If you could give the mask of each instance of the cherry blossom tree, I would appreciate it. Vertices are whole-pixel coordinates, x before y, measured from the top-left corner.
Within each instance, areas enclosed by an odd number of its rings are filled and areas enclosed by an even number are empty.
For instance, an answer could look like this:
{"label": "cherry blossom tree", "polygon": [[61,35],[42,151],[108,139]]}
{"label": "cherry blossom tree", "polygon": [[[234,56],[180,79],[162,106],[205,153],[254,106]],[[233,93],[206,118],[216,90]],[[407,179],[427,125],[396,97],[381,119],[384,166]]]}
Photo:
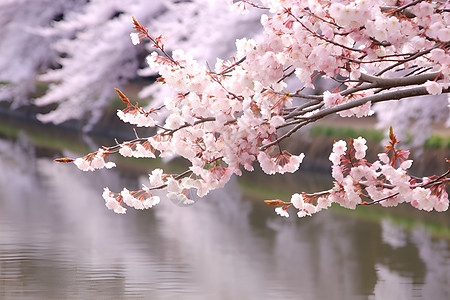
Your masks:
{"label": "cherry blossom tree", "polygon": [[[365,117],[373,114],[372,105],[383,102],[407,101],[412,97],[425,96],[423,106],[436,100],[436,95],[445,95],[449,92],[450,66],[449,44],[450,36],[449,2],[435,1],[344,0],[326,1],[262,0],[258,3],[250,1],[228,1],[233,8],[245,14],[251,6],[262,11],[263,38],[258,41],[244,38],[236,40],[236,53],[228,60],[218,59],[214,66],[202,64],[182,50],[167,51],[164,36],[154,34],[133,18],[134,32],[130,33],[133,44],[138,44],[143,40],[150,41],[155,50],[147,58],[148,66],[159,74],[158,83],[170,87],[176,92],[174,96],[165,98],[162,105],[144,109],[133,103],[118,89],[117,93],[127,107],[117,112],[120,119],[137,127],[154,127],[158,131],[153,135],[103,147],[83,157],[75,159],[64,158],[57,161],[72,162],[83,171],[114,167],[115,163],[111,161],[111,154],[147,158],[181,156],[191,164],[186,171],[179,174],[170,174],[161,169],[155,169],[150,173],[148,183],[139,190],[114,192],[105,187],[103,195],[107,207],[118,213],[126,212],[125,205],[139,209],[151,208],[161,200],[152,192],[157,189],[166,189],[168,198],[187,204],[215,189],[223,187],[233,175],[241,175],[243,171],[253,171],[256,162],[266,174],[296,172],[305,155],[289,153],[282,145],[300,129],[329,115]],[[449,204],[446,186],[450,181],[450,169],[443,174],[426,177],[415,177],[407,172],[413,162],[409,157],[409,151],[399,149],[399,141],[391,128],[386,152],[379,154],[376,161],[370,162],[365,159],[367,148],[365,138],[335,142],[330,157],[334,187],[329,190],[311,194],[303,193],[293,194],[289,203],[278,199],[266,201],[277,206],[276,213],[289,217],[289,210],[294,209],[299,217],[310,215],[328,207],[335,202],[346,208],[354,209],[359,205],[395,206],[404,202],[422,210],[446,211]],[[335,86],[319,94],[306,94],[305,88],[314,88],[313,80],[317,75],[335,81]],[[156,117],[164,111],[168,117],[163,122]]]}
{"label": "cherry blossom tree", "polygon": [[[6,17],[2,19],[0,46],[1,51],[0,62],[0,101],[12,101],[12,108],[33,103],[42,106],[52,105],[56,110],[38,116],[41,121],[58,124],[71,119],[83,120],[85,130],[89,130],[100,118],[113,97],[113,87],[120,88],[136,78],[136,73],[142,64],[140,57],[147,46],[136,48],[126,42],[130,16],[135,15],[141,23],[151,27],[153,33],[163,33],[167,38],[166,45],[167,49],[182,48],[196,59],[213,65],[215,57],[226,58],[233,52],[234,40],[243,36],[261,38],[260,29],[257,24],[263,11],[247,7],[247,15],[243,16],[230,12],[224,1],[195,0],[189,1],[140,0],[127,2],[103,0],[39,1],[1,1],[0,12]],[[402,142],[410,141],[412,146],[421,145],[430,134],[431,125],[448,121],[447,100],[445,96],[437,96],[432,105],[423,106],[421,97],[388,103],[377,103],[372,109],[377,112],[378,126],[385,129],[393,125]],[[155,105],[166,96],[173,96],[172,91],[163,85],[149,85],[140,92],[140,97],[153,97]],[[36,86],[36,76],[43,73],[38,80],[50,82],[50,89],[39,99],[29,99]],[[149,67],[138,71],[143,76],[156,74]]]}
{"label": "cherry blossom tree", "polygon": [[29,93],[35,92],[35,77],[41,72],[52,66],[56,66],[57,53],[51,46],[56,37],[37,34],[35,29],[48,26],[65,14],[70,11],[74,11],[86,0],[36,0],[32,1],[22,0],[5,0],[0,2],[0,12],[2,16],[0,20],[0,82],[0,101],[11,101],[13,108],[23,105],[29,104]]}

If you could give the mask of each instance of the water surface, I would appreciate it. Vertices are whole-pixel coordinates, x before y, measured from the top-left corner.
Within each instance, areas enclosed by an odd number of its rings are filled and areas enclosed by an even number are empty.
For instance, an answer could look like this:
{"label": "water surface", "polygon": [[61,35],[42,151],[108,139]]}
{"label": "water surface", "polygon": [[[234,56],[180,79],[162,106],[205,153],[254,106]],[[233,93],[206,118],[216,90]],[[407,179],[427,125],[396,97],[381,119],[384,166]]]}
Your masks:
{"label": "water surface", "polygon": [[[127,215],[117,215],[106,209],[101,194],[104,186],[118,192],[122,187],[135,188],[147,180],[146,175],[128,168],[91,173],[81,172],[71,165],[55,164],[52,160],[56,154],[51,151],[43,151],[22,134],[20,138],[0,139],[0,299],[69,299],[106,298],[189,299],[323,299],[450,299],[450,242],[447,236],[438,236],[418,221],[408,227],[402,219],[386,216],[367,218],[355,212],[347,213],[340,210],[328,210],[309,218],[299,219],[294,216],[288,219],[277,217],[272,208],[263,204],[261,200],[243,193],[236,180],[232,180],[225,189],[214,192],[190,207],[180,207],[165,198],[158,206],[146,211],[128,210]],[[298,190],[307,188],[299,181]],[[57,154],[74,155],[66,150]]]}

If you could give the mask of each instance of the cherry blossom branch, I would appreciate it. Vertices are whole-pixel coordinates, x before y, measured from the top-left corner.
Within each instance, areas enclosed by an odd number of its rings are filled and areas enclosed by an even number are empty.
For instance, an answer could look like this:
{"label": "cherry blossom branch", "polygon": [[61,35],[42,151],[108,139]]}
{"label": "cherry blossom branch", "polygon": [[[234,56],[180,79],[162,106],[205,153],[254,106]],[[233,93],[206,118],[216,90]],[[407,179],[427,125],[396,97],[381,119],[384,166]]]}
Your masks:
{"label": "cherry blossom branch", "polygon": [[[368,205],[379,204],[386,207],[391,206],[396,206],[400,203],[407,202],[417,209],[443,211],[447,210],[449,205],[448,195],[445,189],[445,185],[450,183],[450,178],[442,179],[450,174],[450,170],[434,180],[429,181],[434,176],[423,178],[423,182],[428,182],[427,184],[415,185],[416,178],[409,176],[406,170],[412,165],[412,160],[408,160],[409,152],[396,148],[399,142],[390,128],[390,143],[386,147],[388,152],[378,154],[379,159],[371,164],[364,159],[367,149],[366,140],[360,137],[356,139],[351,139],[348,148],[345,141],[340,140],[334,143],[332,152],[329,158],[332,163],[332,175],[335,180],[334,187],[330,190],[313,194],[293,194],[289,203],[278,199],[274,200],[265,200],[266,204],[280,206],[274,209],[279,215],[289,217],[288,209],[292,207],[298,210],[298,217],[311,215],[329,207],[335,202],[346,208],[353,209],[360,205]],[[362,197],[377,199],[370,202],[362,201]],[[395,162],[401,162],[398,167],[394,167]],[[424,187],[430,184],[429,188]],[[391,153],[390,158],[387,153]]]}
{"label": "cherry blossom branch", "polygon": [[[290,97],[306,99],[312,99],[315,101],[319,101],[323,100],[323,95],[312,95],[297,93],[279,93],[277,94],[289,96]],[[312,100],[311,102],[313,102]]]}
{"label": "cherry blossom branch", "polygon": [[[407,8],[411,6],[413,6],[425,0],[415,0],[411,2],[397,8],[389,14],[394,15],[396,13],[406,9]],[[409,18],[412,18],[416,16],[412,13],[408,11],[409,12],[405,12],[409,15],[405,15]],[[383,12],[383,7],[382,10]]]}
{"label": "cherry blossom branch", "polygon": [[242,63],[246,60],[246,59],[245,55],[244,57],[240,59],[231,65],[229,66],[219,73],[216,75],[224,75],[234,70],[234,68]]}
{"label": "cherry blossom branch", "polygon": [[[132,42],[137,43],[143,38],[148,38],[159,51],[153,52],[147,59],[149,67],[162,76],[156,81],[174,89],[176,96],[163,99],[166,105],[147,112],[117,91],[127,107],[117,113],[122,120],[137,126],[161,128],[155,135],[144,139],[139,138],[110,147],[102,147],[95,152],[74,160],[61,158],[61,162],[73,161],[81,170],[88,171],[116,166],[109,160],[111,154],[119,152],[123,156],[156,158],[177,155],[189,161],[191,165],[187,171],[177,175],[166,174],[160,169],[154,169],[148,177],[152,187],[132,192],[125,189],[118,194],[105,189],[104,196],[107,207],[119,213],[124,213],[123,203],[136,208],[148,208],[160,201],[149,192],[154,189],[167,189],[169,199],[191,203],[190,194],[194,188],[200,198],[215,189],[223,187],[233,174],[241,175],[243,169],[252,171],[256,162],[266,174],[296,172],[305,154],[294,155],[283,149],[281,143],[307,124],[315,122],[331,114],[362,117],[372,114],[370,104],[424,95],[449,93],[448,56],[450,33],[447,20],[438,14],[436,1],[417,1],[387,10],[383,7],[367,5],[366,1],[320,1],[306,8],[301,1],[264,1],[270,11],[260,20],[264,27],[264,39],[259,42],[246,38],[236,41],[236,54],[228,61],[218,60],[214,73],[182,50],[174,50],[171,56],[165,52],[162,36],[152,39],[147,30],[133,18],[134,27],[139,33],[131,33]],[[367,147],[363,138],[351,139],[348,145],[343,141],[335,142],[330,157],[334,187],[330,190],[312,194],[293,194],[290,202],[275,200],[269,204],[281,205],[276,212],[287,217],[289,207],[296,207],[299,218],[329,207],[333,201],[352,210],[361,203],[361,197],[367,197],[384,206],[396,205],[401,202],[408,202],[419,209],[444,211],[449,206],[445,187],[450,181],[449,174],[424,178],[410,177],[407,172],[413,161],[408,159],[409,152],[395,148],[399,141],[391,131],[387,152],[378,154],[379,160],[369,163],[365,158]],[[287,78],[295,75],[304,87],[312,87],[315,76],[321,74],[339,83],[333,91],[326,91],[318,95],[304,95],[304,88],[292,93],[285,92]],[[162,126],[149,114],[163,108],[169,115]],[[239,2],[230,1],[231,5],[245,10],[246,3],[259,7],[250,0]],[[383,74],[391,70],[398,71],[405,70],[406,75],[392,72],[397,78],[383,78]],[[408,9],[414,5],[417,16],[408,20]],[[306,103],[292,106],[293,98],[304,98]],[[433,12],[430,19],[426,12]]]}
{"label": "cherry blossom branch", "polygon": [[263,151],[270,147],[279,143],[283,140],[289,137],[294,133],[304,126],[314,121],[311,119],[309,120],[302,120],[297,122],[298,124],[280,137],[275,140],[260,147],[259,148],[260,151]]}
{"label": "cherry blossom branch", "polygon": [[[308,124],[316,121],[329,115],[342,111],[357,107],[369,102],[373,103],[394,100],[400,100],[400,99],[418,96],[429,95],[429,93],[425,87],[420,86],[420,87],[407,88],[379,94],[368,96],[342,104],[332,107],[326,108],[307,117],[303,117],[302,121],[298,121],[298,125],[293,128],[275,140],[260,147],[259,149],[262,151],[276,144],[289,137],[294,133],[304,126]],[[441,91],[444,93],[450,93],[450,87]],[[298,111],[297,113],[291,116],[298,115]]]}
{"label": "cherry blossom branch", "polygon": [[422,84],[429,80],[429,81],[433,81],[442,78],[441,72],[434,72],[430,73],[406,77],[394,78],[384,78],[370,75],[365,73],[361,73],[359,80],[362,84],[358,86],[353,88],[349,88],[341,92],[340,91],[340,95],[345,96],[353,94],[357,92],[378,88],[387,89],[395,87],[402,87]]}
{"label": "cherry blossom branch", "polygon": [[[400,100],[400,99],[418,96],[430,95],[426,88],[426,87],[421,86],[419,87],[407,88],[379,94],[368,96],[355,100],[333,107],[325,109],[310,116],[309,118],[316,120],[324,117],[331,114],[341,111],[360,106],[364,104],[369,102],[373,103],[394,100]],[[443,89],[442,93],[450,93],[450,88],[446,88],[448,89]]]}
{"label": "cherry blossom branch", "polygon": [[193,124],[186,123],[174,129],[165,129],[164,128],[165,132],[160,134],[163,136],[166,135],[171,135],[177,131],[187,127],[191,127],[202,123],[215,121],[217,119],[214,117],[210,117],[206,118],[203,118],[194,122]]}
{"label": "cherry blossom branch", "polygon": [[[173,177],[173,179],[178,180],[187,176],[191,175],[193,172],[191,170],[187,170]],[[147,189],[150,190],[156,190],[163,189],[167,187],[167,184],[163,184],[158,186]]]}
{"label": "cherry blossom branch", "polygon": [[394,68],[399,66],[405,63],[413,60],[425,55],[429,53],[434,49],[438,48],[442,45],[436,45],[433,47],[417,53],[396,63],[391,65],[376,73],[375,76],[379,76]]}
{"label": "cherry blossom branch", "polygon": [[338,46],[342,48],[350,51],[362,53],[367,53],[363,50],[346,46],[331,40],[315,32],[310,29],[305,25],[304,25],[302,21],[298,19],[295,15],[292,14],[291,9],[287,8],[286,7],[285,12],[291,16],[306,30],[314,36],[327,42],[334,45]]}
{"label": "cherry blossom branch", "polygon": [[255,7],[256,8],[264,10],[268,10],[270,8],[262,6],[257,4],[252,1],[248,0],[240,0],[233,4],[238,5],[242,4],[240,3],[249,4],[251,6]]}
{"label": "cherry blossom branch", "polygon": [[[423,185],[418,185],[424,187],[425,187],[434,185],[438,183],[439,184],[443,183],[442,182],[438,182],[442,179],[448,176],[449,174],[450,176],[450,167],[449,170],[437,178]],[[447,181],[450,179],[445,180]]]}
{"label": "cherry blossom branch", "polygon": [[[433,81],[438,79],[443,78],[441,72],[433,72],[429,73],[400,78],[384,78],[376,76],[372,76],[361,72],[360,80],[366,82],[373,83],[377,84],[370,88],[387,88],[408,86],[415,85],[423,84],[427,81]],[[350,89],[341,93],[343,95],[350,94],[355,92],[355,90]]]}
{"label": "cherry blossom branch", "polygon": [[323,96],[322,99],[318,100],[313,100],[298,106],[293,109],[289,114],[285,116],[285,119],[289,119],[296,116],[306,108],[314,106],[320,104],[323,99]]}
{"label": "cherry blossom branch", "polygon": [[[429,80],[429,81],[433,81],[442,78],[441,72],[433,72],[429,73],[401,78],[384,78],[363,73],[362,72],[359,79],[362,84],[356,87],[347,89],[339,93],[343,96],[350,95],[361,91],[368,90],[376,88],[381,88],[385,89],[389,88],[416,85],[422,84]],[[287,96],[308,99],[316,99],[316,100],[309,102],[303,106],[296,107],[294,111],[286,117],[288,118],[295,115],[295,113],[312,104],[317,104],[317,102],[323,100],[323,95],[311,95],[297,94],[287,93]]]}
{"label": "cherry blossom branch", "polygon": [[[176,61],[165,51],[164,46],[161,42],[162,36],[160,36],[155,39],[153,39],[150,35],[148,31],[148,29],[143,26],[133,17],[132,18],[134,26],[133,28],[139,32],[139,35],[142,35],[152,41],[154,47],[160,50],[173,64],[178,65],[180,64]],[[136,38],[134,43],[138,44],[141,37],[138,37],[138,39],[137,40]]]}
{"label": "cherry blossom branch", "polygon": [[363,202],[358,205],[371,205],[379,203],[395,197],[399,195],[399,193],[398,192],[393,194],[380,199],[369,202]]}

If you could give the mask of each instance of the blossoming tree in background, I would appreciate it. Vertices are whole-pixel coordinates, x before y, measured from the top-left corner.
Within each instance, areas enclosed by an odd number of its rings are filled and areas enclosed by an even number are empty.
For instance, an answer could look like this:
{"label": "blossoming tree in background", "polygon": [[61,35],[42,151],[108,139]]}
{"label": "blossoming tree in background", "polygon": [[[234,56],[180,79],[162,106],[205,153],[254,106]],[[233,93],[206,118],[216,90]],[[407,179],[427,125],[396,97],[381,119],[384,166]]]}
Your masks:
{"label": "blossoming tree in background", "polygon": [[74,12],[86,0],[47,0],[19,1],[7,0],[0,2],[0,11],[1,15],[0,22],[0,101],[9,101],[13,102],[12,107],[15,108],[29,103],[29,93],[35,90],[35,78],[38,74],[51,66],[55,66],[58,55],[56,50],[52,48],[52,44],[55,40],[55,36],[46,36],[37,34],[35,29],[41,27],[46,27],[54,21],[70,11]]}
{"label": "blossoming tree in background", "polygon": [[[143,24],[150,25],[157,32],[165,32],[170,35],[167,48],[173,48],[176,44],[188,50],[196,58],[214,62],[215,57],[228,57],[234,49],[234,40],[246,33],[252,36],[257,33],[260,13],[255,10],[251,16],[236,15],[228,9],[224,1],[196,0],[189,1],[169,0],[54,0],[26,0],[22,1],[1,1],[0,12],[4,17],[0,21],[0,82],[0,101],[11,101],[14,108],[32,103],[38,106],[54,105],[51,110],[38,115],[39,121],[57,124],[70,120],[84,120],[84,129],[88,131],[97,123],[115,95],[114,87],[120,88],[136,79],[138,71],[144,63],[145,46],[138,48],[129,43],[130,19],[134,14]],[[50,86],[43,95],[35,99],[30,99],[30,93],[35,91],[36,79]],[[156,98],[168,93],[167,89],[146,88],[141,94],[144,98],[150,94]],[[225,26],[230,30],[219,35],[215,33]],[[142,71],[142,75],[154,75],[149,69]]]}
{"label": "blossoming tree in background", "polygon": [[[262,10],[263,39],[259,42],[244,38],[236,41],[236,54],[228,60],[218,59],[214,66],[200,64],[182,50],[166,51],[163,36],[156,36],[133,18],[135,32],[131,33],[132,43],[137,44],[143,39],[151,41],[155,50],[147,59],[149,66],[159,74],[158,83],[176,90],[175,96],[165,98],[162,105],[145,110],[131,102],[121,91],[116,90],[126,107],[118,112],[119,119],[138,127],[156,127],[157,133],[149,137],[141,137],[101,149],[77,159],[60,159],[59,161],[73,161],[81,170],[88,171],[116,166],[111,160],[111,154],[147,158],[181,156],[190,162],[190,167],[181,174],[169,174],[160,169],[153,170],[149,176],[149,182],[141,190],[114,192],[105,187],[103,195],[107,207],[118,213],[126,212],[125,205],[139,209],[152,207],[160,201],[154,190],[165,189],[169,198],[185,203],[193,202],[192,195],[202,197],[212,190],[223,187],[233,174],[240,176],[243,171],[252,171],[257,162],[266,174],[296,172],[305,155],[289,153],[282,144],[301,128],[330,115],[365,117],[372,114],[372,104],[429,95],[423,99],[424,105],[432,105],[436,95],[448,94],[450,74],[450,28],[449,3],[434,1],[314,1],[262,0],[258,3],[249,1],[229,1],[232,7],[244,13],[252,6]],[[329,158],[332,163],[332,175],[335,180],[333,189],[312,194],[294,194],[289,202],[269,199],[268,204],[277,205],[276,212],[287,217],[292,206],[300,217],[310,215],[328,207],[334,202],[351,209],[362,204],[378,204],[391,207],[406,201],[418,209],[443,211],[448,209],[449,201],[445,187],[450,182],[449,171],[441,175],[420,178],[407,174],[413,160],[408,159],[409,152],[398,148],[399,142],[391,129],[385,154],[380,152],[378,161],[370,162],[365,159],[367,147],[364,138],[335,142]],[[334,88],[317,95],[306,94],[303,88],[312,87],[313,78],[320,75],[331,79],[336,83]],[[295,80],[304,87],[293,90],[286,82]],[[168,116],[163,123],[156,116],[164,111]]]}
{"label": "blossoming tree in background", "polygon": [[[67,54],[60,61],[62,68],[48,71],[39,78],[52,83],[46,94],[35,101],[38,106],[53,104],[58,104],[57,109],[38,116],[39,120],[58,124],[71,119],[85,119],[89,120],[84,130],[88,130],[97,123],[114,95],[114,87],[121,87],[135,79],[140,66],[139,56],[142,56],[143,48],[138,49],[129,42],[130,20],[132,15],[137,16],[145,24],[149,24],[158,31],[165,30],[171,34],[173,42],[168,45],[175,46],[175,41],[182,41],[194,54],[198,54],[193,45],[204,44],[203,52],[211,51],[216,58],[220,53],[200,37],[211,36],[201,28],[220,28],[227,19],[231,28],[237,27],[235,23],[241,23],[243,18],[239,16],[231,18],[231,13],[225,13],[212,20],[208,20],[209,26],[205,26],[205,22],[198,22],[203,19],[197,13],[206,14],[226,8],[225,4],[215,4],[207,0],[184,1],[140,0],[95,0],[87,3],[82,11],[72,13],[62,22],[55,24],[46,32],[59,36],[68,36],[67,31],[76,33],[75,38],[68,38],[60,39],[55,45],[59,52]],[[152,89],[140,95],[157,97],[168,92]],[[220,41],[215,41],[217,45],[236,40],[236,36],[231,34]],[[153,75],[148,70],[141,73],[145,75]],[[185,18],[179,18],[182,11]],[[166,28],[174,28],[173,33]]]}

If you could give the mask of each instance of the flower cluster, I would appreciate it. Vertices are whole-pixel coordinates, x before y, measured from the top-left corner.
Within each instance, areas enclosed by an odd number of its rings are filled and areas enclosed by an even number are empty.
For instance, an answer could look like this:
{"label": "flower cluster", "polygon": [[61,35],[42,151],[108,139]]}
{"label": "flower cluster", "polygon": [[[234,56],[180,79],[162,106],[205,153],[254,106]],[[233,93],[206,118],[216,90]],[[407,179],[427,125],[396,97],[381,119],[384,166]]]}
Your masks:
{"label": "flower cluster", "polygon": [[117,111],[117,116],[124,122],[129,123],[138,127],[153,127],[157,125],[157,121],[151,116],[157,113],[157,109],[153,109],[148,112],[141,108],[138,104],[132,105],[129,99],[118,89],[116,90],[120,98],[127,106],[125,109]]}
{"label": "flower cluster", "polygon": [[[110,156],[111,153],[105,148],[101,147],[97,152],[89,154],[81,158],[78,158],[73,161],[76,166],[81,170],[86,171],[93,171],[96,169],[100,169],[105,168],[109,169],[114,167],[117,165],[113,162],[109,161]],[[108,161],[105,163],[105,157]]]}
{"label": "flower cluster", "polygon": [[160,202],[160,197],[152,195],[148,187],[144,186],[142,190],[134,191],[131,192],[125,188],[119,193],[114,193],[109,190],[109,188],[105,188],[102,196],[104,197],[106,207],[111,210],[119,214],[123,214],[126,213],[126,209],[123,205],[124,203],[133,208],[142,210],[143,209],[147,209],[152,207]]}
{"label": "flower cluster", "polygon": [[[412,166],[412,160],[408,160],[409,152],[396,148],[398,142],[395,136],[391,131],[390,142],[385,153],[378,154],[379,160],[369,164],[365,158],[367,148],[365,138],[351,139],[347,149],[347,143],[342,140],[335,142],[329,158],[332,163],[332,175],[335,180],[333,188],[328,191],[312,194],[294,194],[288,203],[278,200],[271,200],[265,201],[271,205],[281,205],[275,209],[278,215],[289,217],[288,210],[291,205],[298,210],[298,217],[308,216],[330,206],[335,202],[346,208],[354,209],[359,205],[379,204],[385,207],[396,206],[401,203],[409,203],[417,209],[429,211],[433,210],[444,211],[449,208],[449,199],[445,187],[450,181],[449,175],[450,171],[439,177],[434,176],[421,178],[416,178],[409,175],[406,171]],[[362,198],[371,199],[371,202],[365,202]]]}
{"label": "flower cluster", "polygon": [[[101,149],[75,161],[76,165],[85,171],[112,165],[102,162],[105,157],[118,152],[124,156],[145,157],[161,157],[180,156],[189,161],[190,166],[186,172],[179,174],[169,174],[157,169],[150,176],[150,190],[166,188],[169,198],[187,204],[194,202],[192,194],[201,197],[212,190],[223,187],[233,174],[241,175],[242,170],[252,171],[257,161],[266,174],[297,172],[304,154],[293,155],[283,148],[282,142],[304,126],[331,114],[362,117],[372,114],[371,103],[414,96],[448,92],[450,57],[448,53],[448,19],[442,15],[449,5],[441,2],[415,2],[408,5],[389,8],[390,1],[341,0],[333,1],[262,0],[260,5],[250,1],[229,2],[236,8],[245,10],[248,5],[267,10],[260,20],[264,30],[261,42],[244,38],[236,41],[236,55],[227,61],[218,59],[213,69],[201,64],[181,50],[166,53],[162,36],[153,39],[147,29],[133,18],[135,32],[131,36],[134,45],[144,38],[151,40],[155,51],[146,58],[150,68],[160,75],[156,83],[170,86],[175,92],[175,96],[165,98],[163,106],[145,110],[137,105],[132,105],[126,96],[116,90],[127,108],[118,111],[118,116],[124,121],[137,126],[153,126],[157,131],[153,136],[137,139]],[[392,155],[380,154],[379,160],[370,165],[365,159],[367,147],[363,138],[352,140],[349,145],[342,141],[336,142],[330,157],[335,186],[332,190],[311,195],[303,193],[294,195],[288,204],[278,199],[270,204],[280,204],[277,213],[287,216],[287,209],[292,205],[297,209],[299,216],[309,215],[328,207],[334,202],[353,209],[366,197],[387,207],[406,201],[418,208],[442,210],[448,206],[445,189],[448,180],[447,176],[420,180],[412,177],[406,171],[413,162],[407,159],[408,152],[395,149],[397,142],[393,134],[388,152]],[[122,202],[136,208],[145,208],[157,203],[143,191],[113,193],[108,190],[103,196],[116,212],[123,212],[113,200],[123,207]],[[336,82],[335,88],[320,95],[309,95],[302,92],[304,87],[313,87],[313,78],[319,74]],[[167,118],[163,124],[158,124],[154,117],[161,110]],[[299,89],[293,93],[289,91],[288,79],[296,83]],[[398,78],[397,71],[409,71],[403,78]],[[428,10],[431,14],[424,14],[422,9]],[[138,200],[130,200],[130,195]]]}

